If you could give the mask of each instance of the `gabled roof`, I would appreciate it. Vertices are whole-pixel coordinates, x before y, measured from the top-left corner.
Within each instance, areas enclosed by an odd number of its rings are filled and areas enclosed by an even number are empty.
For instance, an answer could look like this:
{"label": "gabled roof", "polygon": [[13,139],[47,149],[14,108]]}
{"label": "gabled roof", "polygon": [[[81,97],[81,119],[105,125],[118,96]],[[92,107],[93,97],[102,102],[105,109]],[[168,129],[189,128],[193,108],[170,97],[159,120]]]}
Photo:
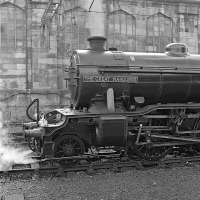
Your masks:
{"label": "gabled roof", "polygon": [[0,7],[16,7],[22,10],[23,11],[25,10],[21,7],[8,1],[5,2],[1,3],[0,2]]}

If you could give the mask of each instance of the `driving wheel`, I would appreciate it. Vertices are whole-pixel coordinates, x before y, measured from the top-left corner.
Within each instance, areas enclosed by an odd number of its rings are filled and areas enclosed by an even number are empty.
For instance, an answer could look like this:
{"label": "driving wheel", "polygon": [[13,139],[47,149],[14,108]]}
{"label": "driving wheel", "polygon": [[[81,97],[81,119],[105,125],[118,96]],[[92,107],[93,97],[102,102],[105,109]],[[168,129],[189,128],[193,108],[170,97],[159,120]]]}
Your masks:
{"label": "driving wheel", "polygon": [[82,140],[76,136],[74,135],[65,135],[60,137],[59,137],[55,140],[54,155],[57,157],[66,157],[79,155],[84,153],[85,151],[85,146]]}

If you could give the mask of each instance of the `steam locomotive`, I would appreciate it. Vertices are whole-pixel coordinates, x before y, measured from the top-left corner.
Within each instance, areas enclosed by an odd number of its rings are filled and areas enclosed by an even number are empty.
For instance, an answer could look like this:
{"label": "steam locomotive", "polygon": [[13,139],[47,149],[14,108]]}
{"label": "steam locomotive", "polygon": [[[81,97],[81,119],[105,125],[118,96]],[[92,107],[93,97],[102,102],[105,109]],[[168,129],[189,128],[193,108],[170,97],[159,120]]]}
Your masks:
{"label": "steam locomotive", "polygon": [[[167,155],[182,154],[197,154],[200,150],[200,60],[200,56],[189,54],[187,46],[181,43],[172,43],[166,46],[166,53],[153,53],[123,52],[113,48],[105,50],[106,38],[98,36],[89,37],[90,48],[86,50],[77,50],[73,52],[70,61],[70,65],[66,70],[68,73],[66,80],[71,96],[71,105],[66,108],[55,109],[39,117],[33,122],[24,125],[25,137],[33,151],[39,152],[43,156],[50,157],[54,156],[58,157],[79,155],[89,152],[94,152],[99,153],[105,149],[113,150],[111,152],[117,153],[124,152],[129,156],[136,155],[148,160],[159,159]],[[27,108],[27,113],[30,118],[34,120],[29,114],[29,109],[35,102],[39,105],[38,99]]]}

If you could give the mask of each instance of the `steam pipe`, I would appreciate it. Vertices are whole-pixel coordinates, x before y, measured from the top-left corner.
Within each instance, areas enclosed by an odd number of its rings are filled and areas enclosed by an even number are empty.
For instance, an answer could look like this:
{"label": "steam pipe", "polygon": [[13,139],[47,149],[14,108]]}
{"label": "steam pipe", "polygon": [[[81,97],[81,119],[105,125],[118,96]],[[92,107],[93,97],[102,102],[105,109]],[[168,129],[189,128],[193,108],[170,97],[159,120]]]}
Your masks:
{"label": "steam pipe", "polygon": [[[33,121],[36,121],[38,125],[39,119],[39,99],[37,98],[38,99],[34,99],[31,103],[31,105],[30,103],[26,110],[26,113],[27,117]],[[36,102],[37,104],[37,117],[35,120],[34,118],[30,116],[29,111],[30,107]]]}
{"label": "steam pipe", "polygon": [[29,87],[28,72],[28,0],[26,0],[25,3],[25,14],[26,18],[25,21],[26,19],[25,24],[25,34],[26,38],[25,41],[26,55],[25,59],[26,65],[26,88],[28,91]]}

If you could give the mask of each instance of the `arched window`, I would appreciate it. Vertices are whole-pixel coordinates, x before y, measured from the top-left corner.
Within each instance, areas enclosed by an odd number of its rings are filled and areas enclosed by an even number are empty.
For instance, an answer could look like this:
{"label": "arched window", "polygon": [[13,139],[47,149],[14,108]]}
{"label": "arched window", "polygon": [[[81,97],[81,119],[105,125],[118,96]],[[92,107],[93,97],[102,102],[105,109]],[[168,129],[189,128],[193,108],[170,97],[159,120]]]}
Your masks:
{"label": "arched window", "polygon": [[24,10],[21,8],[11,3],[7,2],[0,4],[0,48],[3,49],[7,50],[20,49],[24,49],[25,41],[25,17]]}
{"label": "arched window", "polygon": [[127,51],[135,51],[136,49],[136,20],[134,16],[130,14],[125,11],[120,9],[112,12],[109,14],[108,33],[108,47],[114,47],[118,49],[118,50]]}
{"label": "arched window", "polygon": [[49,23],[45,23],[47,24],[42,24],[41,29],[41,48],[43,48],[47,50],[51,49],[50,48],[50,37],[51,27]]}
{"label": "arched window", "polygon": [[87,39],[89,35],[89,31],[86,27],[87,17],[87,11],[80,7],[75,7],[75,8],[68,10],[65,11],[64,16],[63,22],[64,24],[64,34],[65,40],[64,38],[65,44],[65,46],[67,50],[78,49],[85,49],[87,46]]}
{"label": "arched window", "polygon": [[173,35],[174,27],[173,20],[169,17],[159,12],[159,13],[152,15],[147,18],[147,27],[146,34],[147,32],[146,43],[146,50],[150,52],[164,52],[165,48],[166,45],[172,42],[173,42]]}

